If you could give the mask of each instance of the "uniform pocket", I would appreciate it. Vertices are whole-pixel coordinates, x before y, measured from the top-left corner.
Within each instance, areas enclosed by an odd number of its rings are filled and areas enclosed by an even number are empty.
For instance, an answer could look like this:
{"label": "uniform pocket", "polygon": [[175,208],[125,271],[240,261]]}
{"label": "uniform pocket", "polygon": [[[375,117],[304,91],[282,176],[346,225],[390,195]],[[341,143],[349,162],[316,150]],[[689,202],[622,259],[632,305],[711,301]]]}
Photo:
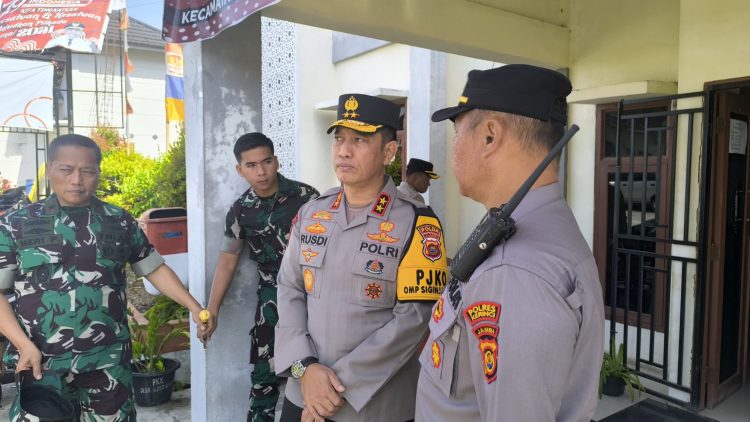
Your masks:
{"label": "uniform pocket", "polygon": [[386,308],[393,308],[395,305],[395,282],[393,281],[381,278],[361,277],[355,276],[353,280],[353,286],[351,294],[351,302],[365,307]]}
{"label": "uniform pocket", "polygon": [[425,373],[430,377],[443,393],[447,397],[454,396],[456,391],[455,378],[455,366],[458,347],[458,338],[460,334],[460,327],[454,324],[451,329],[447,330],[443,334],[436,338],[431,337],[425,345],[424,349],[420,357],[420,363]]}
{"label": "uniform pocket", "polygon": [[[49,272],[53,271],[51,267],[60,263],[62,259],[62,237],[59,235],[48,235],[41,239],[23,239],[18,241],[19,247],[17,254],[20,273],[25,274],[32,273],[46,267]],[[49,275],[41,278],[49,280]],[[37,242],[38,245],[30,246]]]}

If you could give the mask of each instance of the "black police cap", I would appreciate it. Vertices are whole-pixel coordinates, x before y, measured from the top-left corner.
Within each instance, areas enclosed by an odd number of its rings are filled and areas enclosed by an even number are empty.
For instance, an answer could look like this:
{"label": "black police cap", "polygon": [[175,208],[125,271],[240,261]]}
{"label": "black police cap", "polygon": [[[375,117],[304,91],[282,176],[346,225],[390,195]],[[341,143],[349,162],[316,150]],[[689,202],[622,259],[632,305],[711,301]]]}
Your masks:
{"label": "black police cap", "polygon": [[431,179],[439,179],[440,176],[437,173],[433,172],[433,164],[430,162],[415,158],[413,158],[408,161],[406,172],[408,173],[415,172],[423,172],[427,174]]}
{"label": "black police cap", "polygon": [[457,106],[436,111],[432,116],[432,120],[436,122],[448,119],[453,120],[462,113],[475,109],[491,110],[520,115],[546,121],[553,121],[567,126],[567,105],[566,98],[572,89],[569,79],[560,73],[552,70],[524,64],[512,64],[488,70],[473,70],[469,72],[468,79]]}
{"label": "black police cap", "polygon": [[396,130],[401,130],[400,110],[399,106],[389,101],[380,98],[362,94],[344,94],[339,97],[337,116],[337,121],[332,124],[326,132],[330,133],[337,127],[345,127],[360,132],[369,133],[373,133],[383,126],[388,126]]}

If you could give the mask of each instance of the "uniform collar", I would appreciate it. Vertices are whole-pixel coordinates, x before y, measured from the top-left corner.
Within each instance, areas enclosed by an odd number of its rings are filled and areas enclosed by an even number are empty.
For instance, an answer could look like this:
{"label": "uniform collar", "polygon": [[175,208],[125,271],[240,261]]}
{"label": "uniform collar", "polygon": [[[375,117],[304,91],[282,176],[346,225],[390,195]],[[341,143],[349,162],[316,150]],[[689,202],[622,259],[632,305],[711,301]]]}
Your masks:
{"label": "uniform collar", "polygon": [[[275,202],[282,198],[294,196],[296,192],[294,188],[295,186],[293,182],[285,177],[281,173],[277,173],[278,182],[277,191],[275,195]],[[251,186],[248,190],[247,204],[251,205],[261,200],[262,197],[258,196],[253,187]]]}
{"label": "uniform collar", "polygon": [[[44,200],[43,205],[43,214],[48,215],[56,215],[63,209],[56,194],[52,193],[48,198]],[[91,204],[87,207],[95,214],[104,215],[105,213],[103,202],[96,197],[94,195],[91,199]]]}
{"label": "uniform collar", "polygon": [[368,205],[366,213],[362,213],[365,218],[358,218],[348,224],[346,223],[345,199],[345,195],[343,187],[339,188],[337,193],[331,195],[331,198],[327,209],[334,214],[334,218],[341,227],[351,227],[365,223],[368,217],[373,217],[382,220],[387,220],[393,207],[394,202],[397,196],[397,189],[391,177],[385,174],[386,179],[386,183],[376,197],[375,200]]}
{"label": "uniform collar", "polygon": [[556,182],[551,184],[536,188],[529,191],[512,214],[512,216],[517,223],[524,218],[524,216],[545,205],[560,199],[562,199],[560,183]]}

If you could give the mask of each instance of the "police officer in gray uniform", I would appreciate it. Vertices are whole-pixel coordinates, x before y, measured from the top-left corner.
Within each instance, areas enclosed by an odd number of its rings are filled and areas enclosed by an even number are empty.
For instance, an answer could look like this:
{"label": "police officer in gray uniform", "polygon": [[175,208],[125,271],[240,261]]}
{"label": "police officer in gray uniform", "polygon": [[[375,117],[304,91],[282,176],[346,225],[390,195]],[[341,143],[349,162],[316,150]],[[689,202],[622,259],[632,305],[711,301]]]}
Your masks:
{"label": "police officer in gray uniform", "polygon": [[[604,320],[601,288],[594,259],[561,192],[557,179],[558,167],[554,160],[540,177],[512,215],[516,222],[516,235],[494,249],[487,259],[478,266],[467,283],[451,282],[433,309],[428,340],[420,357],[421,370],[418,388],[416,421],[590,421],[596,407],[599,371],[602,361]],[[527,65],[508,65],[496,69],[471,71],[458,106],[434,112],[432,121],[453,120],[456,132],[453,148],[453,168],[462,194],[490,208],[507,202],[562,135],[567,121],[566,97],[571,91],[570,81],[558,72]]]}
{"label": "police officer in gray uniform", "polygon": [[447,266],[441,226],[431,209],[399,193],[390,177],[383,173],[396,152],[395,132],[399,124],[399,107],[385,100],[360,94],[347,94],[340,97],[337,120],[328,130],[334,131],[332,153],[336,176],[342,184],[303,206],[293,222],[291,234],[278,277],[278,299],[279,321],[276,328],[275,367],[279,375],[289,377],[281,421],[315,420],[400,422],[413,419],[418,374],[417,347],[426,337],[431,305],[439,298],[447,280]]}

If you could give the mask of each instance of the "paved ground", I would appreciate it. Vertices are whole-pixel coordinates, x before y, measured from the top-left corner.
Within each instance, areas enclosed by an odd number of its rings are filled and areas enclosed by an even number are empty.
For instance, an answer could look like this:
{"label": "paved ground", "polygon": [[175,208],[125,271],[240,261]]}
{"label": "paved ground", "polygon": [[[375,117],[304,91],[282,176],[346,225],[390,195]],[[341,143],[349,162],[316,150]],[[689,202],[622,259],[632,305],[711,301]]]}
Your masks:
{"label": "paved ground", "polygon": [[[190,421],[190,390],[188,389],[173,393],[172,398],[169,402],[163,405],[151,407],[138,407],[137,412],[138,422],[181,422]],[[9,408],[16,395],[15,385],[11,384],[6,384],[2,386],[2,399],[0,402],[0,421],[7,421]]]}

